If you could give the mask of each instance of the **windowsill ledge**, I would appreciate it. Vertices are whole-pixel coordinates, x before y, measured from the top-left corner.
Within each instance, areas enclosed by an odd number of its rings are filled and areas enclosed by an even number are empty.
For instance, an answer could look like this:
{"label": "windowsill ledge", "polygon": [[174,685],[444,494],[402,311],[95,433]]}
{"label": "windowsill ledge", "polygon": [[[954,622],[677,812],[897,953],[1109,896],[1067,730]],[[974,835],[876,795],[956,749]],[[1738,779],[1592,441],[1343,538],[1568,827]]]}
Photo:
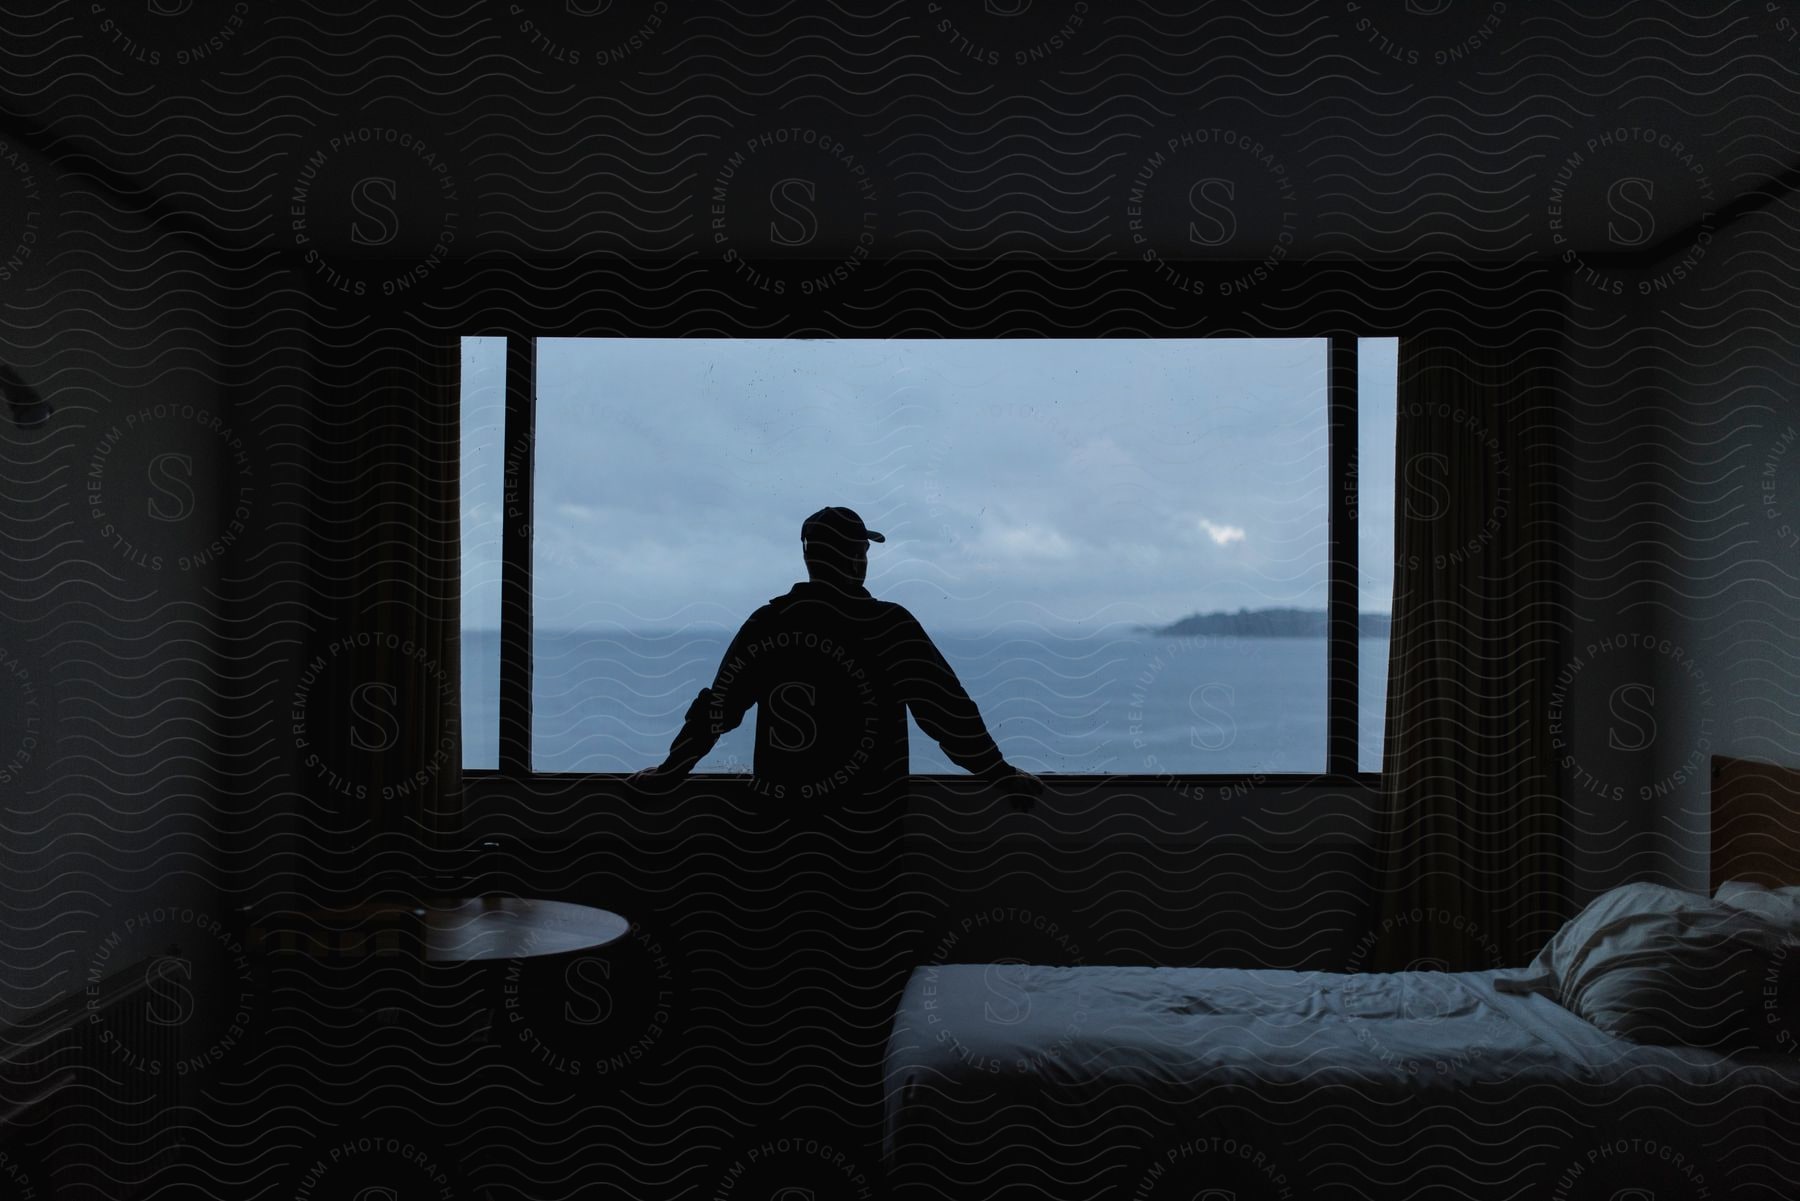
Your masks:
{"label": "windowsill ledge", "polygon": [[[1029,810],[1021,813],[994,787],[969,775],[909,777],[907,834],[951,842],[1033,838],[1061,844],[1119,841],[1156,845],[1214,844],[1223,840],[1289,846],[1368,843],[1380,788],[1376,777],[1279,776],[1260,780],[1238,776],[1156,777],[1052,773],[1042,776],[1046,789]],[[627,783],[627,774],[539,773],[518,781],[493,772],[466,772],[467,831],[528,842],[585,843],[592,839],[615,845],[621,838],[656,843],[688,837],[699,827],[750,813],[766,814],[788,803],[763,799],[752,791],[748,777],[699,773],[653,791]]]}

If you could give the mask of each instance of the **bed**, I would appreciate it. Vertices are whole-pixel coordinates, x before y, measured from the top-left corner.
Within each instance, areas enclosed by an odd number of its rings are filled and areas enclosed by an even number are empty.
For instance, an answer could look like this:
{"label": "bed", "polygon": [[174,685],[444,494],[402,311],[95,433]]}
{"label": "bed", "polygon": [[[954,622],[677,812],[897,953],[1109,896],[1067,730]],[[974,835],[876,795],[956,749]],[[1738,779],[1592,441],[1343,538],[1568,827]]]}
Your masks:
{"label": "bed", "polygon": [[[1211,968],[926,964],[908,979],[888,1045],[884,1151],[898,1196],[1193,1198],[1600,1198],[1605,1201],[1788,1196],[1800,1169],[1800,1011],[1791,1007],[1792,964],[1785,964],[1779,1012],[1757,1048],[1730,1052],[1641,1042],[1605,1031],[1543,992],[1520,991],[1526,970],[1355,974]],[[1715,798],[1715,875],[1735,881],[1730,857],[1752,855],[1766,884],[1792,883],[1800,860],[1771,846],[1800,828],[1778,815],[1800,813],[1800,774],[1724,761]]]}

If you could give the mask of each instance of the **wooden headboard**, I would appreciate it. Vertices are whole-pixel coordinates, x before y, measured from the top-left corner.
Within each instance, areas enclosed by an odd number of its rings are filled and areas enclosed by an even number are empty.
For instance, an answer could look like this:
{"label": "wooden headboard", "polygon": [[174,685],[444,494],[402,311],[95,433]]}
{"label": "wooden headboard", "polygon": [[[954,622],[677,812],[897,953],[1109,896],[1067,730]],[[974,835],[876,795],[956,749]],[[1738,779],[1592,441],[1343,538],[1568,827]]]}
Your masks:
{"label": "wooden headboard", "polygon": [[1786,768],[1744,759],[1715,755],[1711,761],[1711,835],[1710,890],[1727,880],[1750,880],[1772,888],[1800,884],[1800,769]]}

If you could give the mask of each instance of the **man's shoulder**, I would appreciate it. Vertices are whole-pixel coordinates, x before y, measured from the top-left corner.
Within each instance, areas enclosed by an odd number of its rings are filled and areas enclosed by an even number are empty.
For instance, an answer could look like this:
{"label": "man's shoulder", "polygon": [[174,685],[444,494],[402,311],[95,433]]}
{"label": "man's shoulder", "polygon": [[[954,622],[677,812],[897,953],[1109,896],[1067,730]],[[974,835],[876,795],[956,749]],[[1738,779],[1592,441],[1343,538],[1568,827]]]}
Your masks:
{"label": "man's shoulder", "polygon": [[780,608],[773,600],[760,605],[749,614],[740,625],[738,637],[747,637],[770,625],[779,614]]}
{"label": "man's shoulder", "polygon": [[760,609],[777,611],[795,604],[827,607],[862,613],[876,612],[885,613],[896,611],[908,617],[912,616],[902,604],[876,597],[864,590],[854,595],[811,587],[803,581],[782,594],[770,598]]}
{"label": "man's shoulder", "polygon": [[916,618],[906,606],[898,602],[875,598],[871,599],[869,612],[884,629],[912,631],[920,627]]}
{"label": "man's shoulder", "polygon": [[923,653],[921,643],[935,647],[935,643],[930,634],[912,612],[902,604],[885,601],[886,606],[877,624],[881,632],[882,641],[897,652],[915,655]]}
{"label": "man's shoulder", "polygon": [[756,610],[746,621],[747,626],[778,622],[791,613],[812,623],[827,622],[859,628],[869,634],[918,636],[923,630],[915,615],[903,604],[866,594],[852,598],[830,595],[798,586],[788,592],[772,598]]}

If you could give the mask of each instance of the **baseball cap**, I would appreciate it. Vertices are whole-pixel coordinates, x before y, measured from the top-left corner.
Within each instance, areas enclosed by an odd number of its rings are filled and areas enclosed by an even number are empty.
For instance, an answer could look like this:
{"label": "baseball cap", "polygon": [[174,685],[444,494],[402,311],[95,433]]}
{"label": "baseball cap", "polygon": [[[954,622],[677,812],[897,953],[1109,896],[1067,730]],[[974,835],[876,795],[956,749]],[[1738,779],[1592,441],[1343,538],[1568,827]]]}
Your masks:
{"label": "baseball cap", "polygon": [[827,541],[860,541],[886,542],[883,534],[867,529],[859,515],[847,507],[835,506],[821,509],[807,518],[802,525],[802,542]]}

